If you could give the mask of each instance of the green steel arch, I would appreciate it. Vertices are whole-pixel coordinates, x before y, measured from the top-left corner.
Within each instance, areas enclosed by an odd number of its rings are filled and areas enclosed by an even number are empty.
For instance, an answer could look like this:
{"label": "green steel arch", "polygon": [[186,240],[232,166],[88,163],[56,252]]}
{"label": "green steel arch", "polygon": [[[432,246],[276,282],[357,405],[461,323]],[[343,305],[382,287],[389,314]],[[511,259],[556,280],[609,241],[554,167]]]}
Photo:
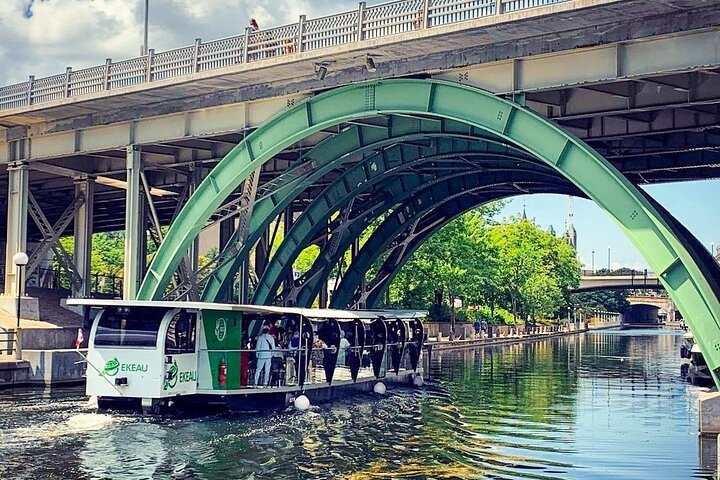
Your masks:
{"label": "green steel arch", "polygon": [[472,87],[437,80],[391,79],[348,85],[310,98],[270,120],[237,145],[216,167],[201,184],[178,216],[152,262],[137,295],[137,299],[156,299],[162,296],[181,260],[205,222],[221,203],[258,167],[288,146],[322,129],[344,122],[377,115],[399,113],[452,119],[482,129],[526,150],[561,173],[611,216],[658,274],[666,289],[685,316],[703,351],[717,384],[716,370],[720,365],[720,302],[713,286],[704,276],[700,260],[695,260],[672,229],[645,196],[597,153],[578,139],[525,108]]}
{"label": "green steel arch", "polygon": [[[470,154],[485,155],[491,158],[508,158],[515,162],[528,161],[532,158],[516,152],[513,156],[508,148],[496,146],[491,150],[481,141],[450,139],[436,139],[434,146],[440,148],[422,148],[401,144],[383,150],[355,164],[336,179],[320,193],[295,222],[268,265],[259,282],[252,303],[264,304],[274,300],[278,287],[290,272],[293,264],[299,254],[321,230],[325,229],[332,215],[360,194],[376,186],[378,191],[389,200],[388,208],[403,200],[395,195],[387,195],[387,190],[393,187],[383,186],[383,180],[395,178],[410,167],[452,154],[459,151]],[[437,151],[443,152],[442,155],[427,157]]]}
{"label": "green steel arch", "polygon": [[[552,186],[552,191],[561,191],[562,182],[558,182],[558,177],[543,178],[535,172],[521,171],[517,172],[508,172],[502,179],[488,178],[483,175],[465,175],[424,189],[389,214],[366,241],[344,274],[341,283],[334,293],[331,304],[335,308],[347,308],[352,299],[357,287],[361,285],[366,273],[375,261],[400,234],[410,228],[413,223],[434,211],[444,215],[444,206],[467,193],[473,193],[477,199],[475,204],[479,205],[488,201],[513,195],[508,191],[515,190],[516,194],[521,193],[509,185],[514,182],[535,183],[537,187]],[[501,188],[483,191],[494,186]],[[423,231],[422,242],[427,236]],[[436,229],[431,229],[432,234]]]}
{"label": "green steel arch", "polygon": [[[516,159],[500,163],[494,168],[482,163],[482,172],[459,172],[439,176],[434,182],[424,184],[421,189],[404,196],[396,195],[377,210],[384,212],[392,211],[365,243],[358,256],[352,262],[348,270],[344,273],[342,282],[333,297],[333,303],[336,307],[345,308],[349,304],[344,300],[350,298],[373,262],[398,235],[426,213],[463,194],[469,192],[478,197],[489,198],[509,196],[508,191],[519,193],[513,184],[533,185],[533,189],[538,188],[540,193],[544,193],[544,185],[569,184],[553,170],[541,165],[520,162]],[[309,306],[320,291],[324,279],[328,278],[334,266],[353,241],[368,227],[375,217],[365,218],[355,222],[346,229],[334,256],[329,258],[318,257],[313,267],[322,269],[322,273],[315,276],[313,280],[304,285],[297,298],[297,306]],[[373,251],[375,255],[366,266],[364,262],[368,251]],[[557,185],[552,191],[561,189]],[[349,288],[349,294],[342,293]]]}
{"label": "green steel arch", "polygon": [[[216,271],[208,279],[202,294],[202,300],[215,302],[228,300],[234,276],[239,270],[245,258],[270,223],[295,199],[310,185],[334,169],[353,163],[368,153],[382,150],[393,144],[431,139],[436,141],[430,146],[422,149],[423,156],[438,155],[454,150],[452,143],[448,143],[448,138],[477,142],[478,150],[497,155],[520,155],[517,149],[501,144],[500,139],[474,127],[450,120],[432,121],[425,119],[414,119],[390,115],[387,127],[354,125],[339,134],[321,142],[295,162],[293,167],[272,182],[273,191],[259,197],[254,207],[247,239],[231,257],[225,258],[222,252]],[[238,231],[234,233],[228,244],[236,244]]]}

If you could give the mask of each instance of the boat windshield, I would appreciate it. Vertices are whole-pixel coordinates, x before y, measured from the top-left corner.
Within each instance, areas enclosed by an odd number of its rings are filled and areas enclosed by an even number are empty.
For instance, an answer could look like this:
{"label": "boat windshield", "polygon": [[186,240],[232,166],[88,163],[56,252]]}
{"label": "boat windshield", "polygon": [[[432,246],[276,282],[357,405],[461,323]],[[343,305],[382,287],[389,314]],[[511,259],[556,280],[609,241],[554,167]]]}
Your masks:
{"label": "boat windshield", "polygon": [[155,347],[156,345],[159,327],[166,310],[161,308],[131,307],[106,307],[102,313],[98,323],[94,339],[94,346],[126,346]]}

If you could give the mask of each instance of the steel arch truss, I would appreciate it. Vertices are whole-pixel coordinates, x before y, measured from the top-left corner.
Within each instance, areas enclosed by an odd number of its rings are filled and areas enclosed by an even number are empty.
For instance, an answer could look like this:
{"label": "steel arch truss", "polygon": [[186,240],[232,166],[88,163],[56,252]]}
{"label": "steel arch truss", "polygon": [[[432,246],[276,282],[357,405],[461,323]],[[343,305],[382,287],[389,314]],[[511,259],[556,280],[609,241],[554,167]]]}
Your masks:
{"label": "steel arch truss", "polygon": [[410,144],[414,142],[420,148],[426,142],[423,152],[426,156],[440,155],[453,148],[446,142],[432,140],[450,137],[459,139],[484,140],[477,148],[481,151],[499,155],[518,150],[502,145],[501,139],[469,125],[446,119],[423,119],[389,115],[386,126],[351,125],[348,129],[320,143],[294,163],[293,167],[268,184],[263,186],[253,211],[247,240],[243,242],[239,232],[235,232],[224,250],[213,263],[214,270],[207,276],[202,296],[204,301],[228,301],[232,282],[242,263],[265,230],[278,215],[305,191],[307,187],[332,171],[354,163],[368,155],[373,155],[399,143]]}
{"label": "steel arch truss", "polygon": [[[516,158],[503,161],[480,162],[476,171],[463,171],[437,175],[434,179],[403,195],[394,195],[382,204],[378,210],[390,213],[361,248],[359,256],[353,259],[332,299],[332,304],[347,306],[356,288],[361,288],[367,270],[401,232],[410,227],[426,213],[461,195],[469,193],[485,200],[523,193],[516,188],[521,184],[541,194],[550,185],[570,185],[561,176],[545,166],[520,161]],[[320,273],[310,280],[297,295],[298,306],[309,306],[320,291],[321,281],[329,277],[334,267],[354,240],[359,237],[376,217],[360,213],[362,219],[349,225],[343,230],[339,248],[331,258],[328,251],[316,261],[311,271],[318,269]],[[364,263],[369,251],[375,252],[368,265]],[[578,190],[567,188],[564,190],[577,194]],[[464,158],[473,158],[464,153]]]}
{"label": "steel arch truss", "polygon": [[[290,231],[266,269],[258,285],[253,302],[263,304],[274,300],[277,289],[290,272],[294,261],[302,250],[313,243],[313,239],[322,231],[326,231],[333,215],[345,208],[364,194],[370,197],[368,202],[354,202],[353,207],[357,213],[351,214],[332,231],[329,249],[323,255],[342,255],[349,245],[345,244],[339,249],[336,245],[337,239],[353,224],[353,229],[349,239],[351,241],[362,233],[354,228],[360,223],[365,228],[370,220],[359,223],[355,221],[358,217],[369,218],[365,210],[378,210],[377,201],[381,202],[380,213],[385,212],[412,194],[425,183],[436,181],[449,169],[456,171],[461,170],[463,174],[469,169],[475,169],[477,164],[458,158],[460,165],[447,165],[448,159],[459,155],[488,157],[492,159],[509,158],[509,164],[531,161],[531,157],[504,147],[489,145],[477,140],[445,139],[435,139],[432,145],[426,148],[411,145],[397,144],[381,151],[352,166],[330,184],[307,208],[294,223]],[[418,167],[431,162],[434,168],[427,172],[422,172]],[[513,169],[511,165],[505,165],[503,170]],[[299,306],[306,302],[297,300]]]}
{"label": "steel arch truss", "polygon": [[720,365],[720,287],[710,278],[718,267],[710,265],[702,252],[686,248],[682,236],[647,197],[598,154],[581,141],[523,107],[472,87],[434,80],[392,79],[345,86],[310,98],[273,118],[242,141],[220,162],[198,188],[169,230],[168,235],[152,262],[138,294],[139,299],[161,299],[184,255],[206,221],[215,210],[257,168],[287,147],[319,131],[342,123],[385,114],[399,114],[449,119],[480,129],[530,153],[538,160],[554,168],[611,216],[659,276],[669,294],[683,313],[695,335],[717,382],[717,370]]}

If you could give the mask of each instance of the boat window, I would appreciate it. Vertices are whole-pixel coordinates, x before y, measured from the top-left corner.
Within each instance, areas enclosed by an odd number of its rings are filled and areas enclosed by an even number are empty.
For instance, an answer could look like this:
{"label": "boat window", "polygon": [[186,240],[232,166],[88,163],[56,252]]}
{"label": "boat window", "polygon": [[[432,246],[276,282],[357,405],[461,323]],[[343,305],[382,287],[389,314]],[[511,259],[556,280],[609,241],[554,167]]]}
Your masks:
{"label": "boat window", "polygon": [[97,326],[94,341],[94,346],[131,346],[156,347],[159,327],[166,310],[161,308],[135,307],[107,307],[103,312]]}
{"label": "boat window", "polygon": [[165,344],[165,354],[171,354],[195,353],[195,337],[196,327],[195,314],[182,311],[176,314],[171,320],[168,327]]}

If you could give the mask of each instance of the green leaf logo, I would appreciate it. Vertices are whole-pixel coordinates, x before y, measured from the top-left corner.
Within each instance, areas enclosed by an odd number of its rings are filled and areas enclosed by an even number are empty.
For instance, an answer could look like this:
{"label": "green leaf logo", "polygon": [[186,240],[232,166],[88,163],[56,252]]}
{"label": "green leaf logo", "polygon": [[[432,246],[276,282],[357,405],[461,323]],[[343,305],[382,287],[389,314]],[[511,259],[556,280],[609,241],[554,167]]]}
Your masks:
{"label": "green leaf logo", "polygon": [[114,376],[118,373],[120,365],[118,360],[115,356],[112,360],[107,361],[100,375]]}
{"label": "green leaf logo", "polygon": [[163,390],[173,389],[176,386],[178,377],[178,371],[177,362],[173,360],[173,363],[167,371],[165,377],[163,388]]}

